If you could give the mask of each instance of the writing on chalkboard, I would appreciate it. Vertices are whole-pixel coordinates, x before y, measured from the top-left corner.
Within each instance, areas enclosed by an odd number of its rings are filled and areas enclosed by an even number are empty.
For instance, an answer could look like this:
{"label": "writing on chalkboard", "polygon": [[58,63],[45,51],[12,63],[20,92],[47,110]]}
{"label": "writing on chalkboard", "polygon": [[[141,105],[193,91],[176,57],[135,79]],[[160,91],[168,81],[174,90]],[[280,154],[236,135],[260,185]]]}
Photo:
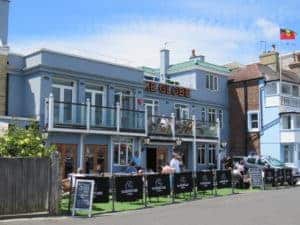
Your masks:
{"label": "writing on chalkboard", "polygon": [[263,187],[263,183],[262,170],[259,168],[249,168],[249,174],[251,178],[251,183],[252,187]]}
{"label": "writing on chalkboard", "polygon": [[74,203],[72,215],[74,216],[76,211],[81,210],[85,210],[89,211],[89,217],[91,217],[91,213],[93,201],[94,184],[94,180],[89,180],[77,179],[76,181],[75,188]]}

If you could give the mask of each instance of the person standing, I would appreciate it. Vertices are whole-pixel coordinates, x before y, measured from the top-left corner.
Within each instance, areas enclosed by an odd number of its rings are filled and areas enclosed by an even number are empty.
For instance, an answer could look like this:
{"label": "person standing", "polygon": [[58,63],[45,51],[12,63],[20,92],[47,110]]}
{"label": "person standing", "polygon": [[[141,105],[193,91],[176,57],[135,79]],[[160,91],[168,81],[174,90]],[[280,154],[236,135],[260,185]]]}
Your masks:
{"label": "person standing", "polygon": [[178,155],[175,153],[173,153],[172,158],[170,162],[170,167],[174,169],[175,173],[179,173],[180,171],[180,163],[178,159]]}

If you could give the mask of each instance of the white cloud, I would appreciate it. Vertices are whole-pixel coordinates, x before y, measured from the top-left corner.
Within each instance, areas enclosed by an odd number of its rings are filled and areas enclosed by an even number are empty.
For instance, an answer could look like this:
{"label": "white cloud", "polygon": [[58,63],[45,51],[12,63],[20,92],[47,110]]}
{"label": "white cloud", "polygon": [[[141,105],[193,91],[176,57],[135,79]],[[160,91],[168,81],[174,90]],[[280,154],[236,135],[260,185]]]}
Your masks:
{"label": "white cloud", "polygon": [[[137,66],[145,65],[150,66],[158,66],[159,62],[159,51],[165,41],[169,42],[168,47],[171,51],[171,63],[187,60],[190,55],[191,49],[195,48],[198,53],[206,56],[207,60],[214,63],[221,64],[233,61],[240,61],[246,63],[247,61],[256,59],[257,45],[258,38],[253,30],[246,30],[238,28],[230,28],[218,25],[212,25],[204,22],[183,20],[185,21],[162,21],[132,22],[99,29],[99,33],[79,36],[58,37],[48,38],[37,38],[29,40],[21,41],[16,40],[12,42],[12,50],[23,53],[27,53],[40,48],[46,48],[104,60]],[[260,21],[259,26],[263,27],[264,23]]]}
{"label": "white cloud", "polygon": [[269,40],[274,40],[278,39],[279,33],[280,28],[279,25],[273,22],[263,18],[259,18],[256,22],[257,25],[261,30],[264,37]]}

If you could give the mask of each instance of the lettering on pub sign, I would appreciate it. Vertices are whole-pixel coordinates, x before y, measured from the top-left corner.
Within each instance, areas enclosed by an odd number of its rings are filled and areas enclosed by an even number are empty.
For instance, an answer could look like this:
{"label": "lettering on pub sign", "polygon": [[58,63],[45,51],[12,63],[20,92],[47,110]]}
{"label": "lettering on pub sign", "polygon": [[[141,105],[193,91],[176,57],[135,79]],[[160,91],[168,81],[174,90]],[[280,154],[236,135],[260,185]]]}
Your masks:
{"label": "lettering on pub sign", "polygon": [[175,194],[190,192],[194,191],[193,190],[193,181],[192,172],[185,172],[181,173],[175,173],[174,176],[174,190]]}
{"label": "lettering on pub sign", "polygon": [[190,94],[190,89],[182,87],[174,86],[166,84],[153,82],[150,81],[146,81],[145,84],[144,90],[150,92],[157,92],[161,94],[177,96],[182,97],[190,98],[191,92]]}
{"label": "lettering on pub sign", "polygon": [[217,184],[217,188],[227,188],[232,186],[232,180],[231,171],[229,170],[217,170],[216,172]]}
{"label": "lettering on pub sign", "polygon": [[212,171],[201,171],[197,172],[197,186],[198,190],[204,191],[208,190],[212,190],[213,188],[213,175]]}
{"label": "lettering on pub sign", "polygon": [[162,175],[151,175],[147,176],[148,190],[148,196],[151,197],[165,196],[170,195],[170,176],[166,174]]}
{"label": "lettering on pub sign", "polygon": [[117,177],[115,178],[116,192],[116,201],[122,202],[135,201],[139,199],[142,199],[143,195],[143,183],[142,176],[125,176],[121,177]]}

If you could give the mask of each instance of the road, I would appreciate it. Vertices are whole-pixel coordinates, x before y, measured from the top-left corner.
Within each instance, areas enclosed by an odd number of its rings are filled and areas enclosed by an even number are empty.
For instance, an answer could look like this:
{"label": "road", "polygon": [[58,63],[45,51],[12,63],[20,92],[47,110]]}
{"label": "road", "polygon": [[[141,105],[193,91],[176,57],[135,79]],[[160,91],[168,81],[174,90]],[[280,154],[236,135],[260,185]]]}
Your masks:
{"label": "road", "polygon": [[299,205],[300,201],[300,187],[296,188],[286,189],[243,194],[226,197],[220,197],[212,199],[200,200],[177,204],[128,212],[110,214],[95,217],[90,219],[86,218],[73,218],[67,217],[57,218],[13,220],[4,221],[0,221],[0,225],[4,224],[7,225],[81,225],[156,225],[300,225]]}

